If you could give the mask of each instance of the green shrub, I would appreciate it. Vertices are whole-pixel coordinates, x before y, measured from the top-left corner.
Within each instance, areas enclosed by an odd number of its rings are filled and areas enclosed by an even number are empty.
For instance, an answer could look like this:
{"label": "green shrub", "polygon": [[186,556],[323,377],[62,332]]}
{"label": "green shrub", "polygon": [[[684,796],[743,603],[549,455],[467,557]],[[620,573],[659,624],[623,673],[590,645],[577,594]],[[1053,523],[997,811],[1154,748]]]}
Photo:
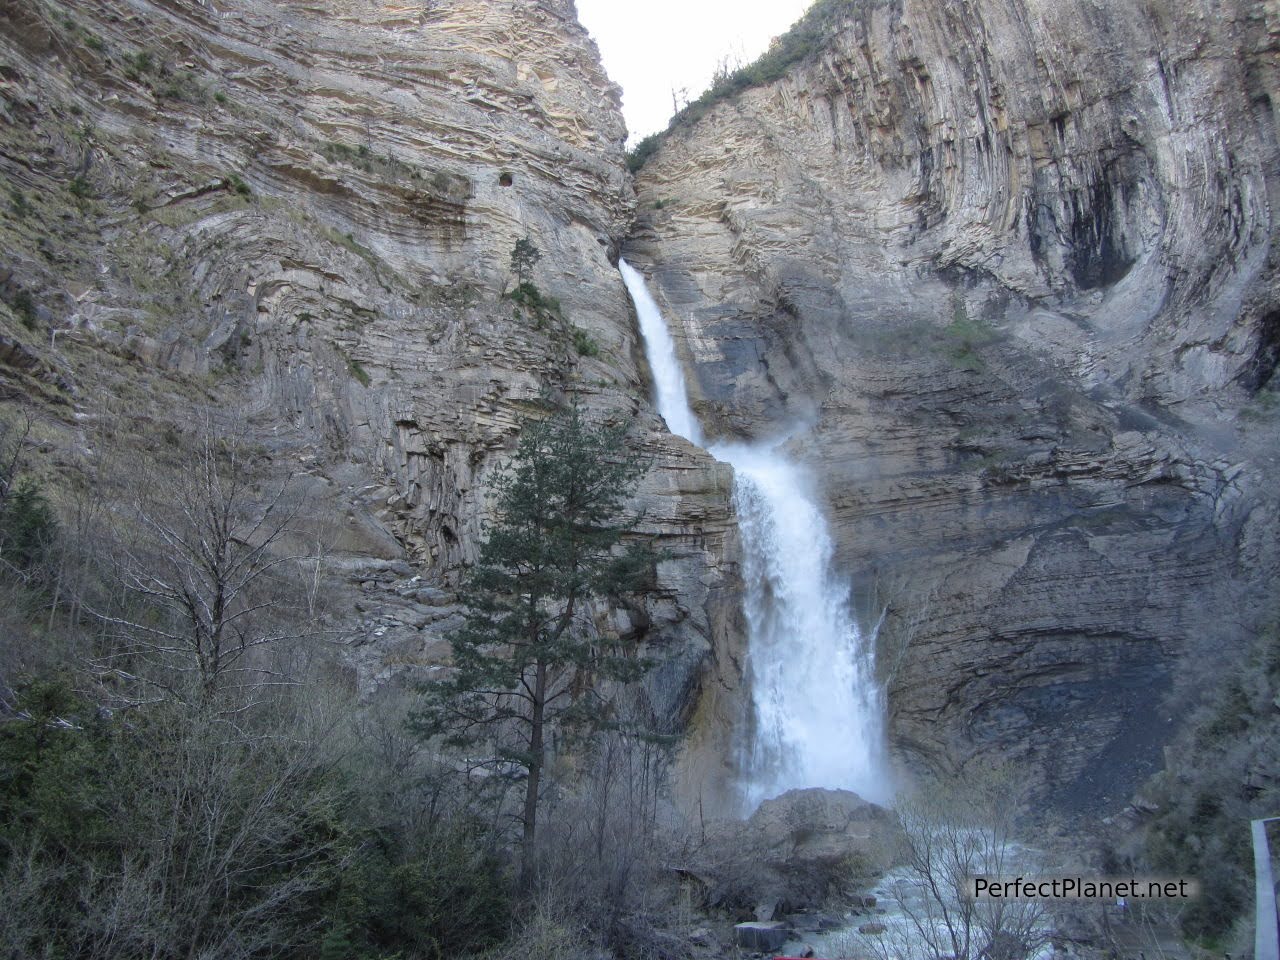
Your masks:
{"label": "green shrub", "polygon": [[324,157],[331,162],[339,162],[354,166],[367,172],[372,172],[372,164],[367,161],[367,147],[360,153],[354,148],[342,143],[334,141],[322,145],[321,152]]}
{"label": "green shrub", "polygon": [[[0,726],[0,876],[20,902],[47,904],[46,915],[17,930],[0,914],[0,938],[15,956],[221,956],[220,947],[242,936],[264,943],[297,943],[318,937],[318,914],[330,903],[336,878],[355,852],[346,814],[354,814],[331,767],[295,737],[236,737],[198,712],[164,703],[113,715],[74,693],[69,682],[56,679],[28,683],[18,691],[16,716]],[[114,915],[117,909],[129,920],[123,927]],[[117,936],[125,941],[100,951]]]}
{"label": "green shrub", "polygon": [[362,386],[367,387],[371,385],[371,377],[365,368],[357,361],[353,359],[347,359],[348,370],[352,377],[358,381]]}
{"label": "green shrub", "polygon": [[101,726],[86,722],[94,712],[73,690],[67,678],[26,679],[16,690],[15,715],[23,720],[0,725],[0,849],[18,844],[23,837],[37,833],[56,846],[73,846],[85,841],[101,843],[109,829],[100,812],[105,804],[100,752],[106,747]]}
{"label": "green shrub", "polygon": [[14,216],[20,219],[25,219],[31,214],[32,208],[25,194],[16,188],[10,188],[10,209]]}
{"label": "green shrub", "polygon": [[143,50],[130,55],[126,55],[123,59],[125,66],[125,74],[127,79],[136,82],[156,70],[156,64],[150,52]]}
{"label": "green shrub", "polygon": [[[514,303],[529,311],[535,320],[535,327],[541,330],[554,322],[559,323],[563,321],[562,307],[557,298],[543,294],[535,284],[526,280],[505,296]],[[517,318],[521,314],[517,310]]]}
{"label": "green shrub", "polygon": [[419,170],[407,163],[390,155],[377,155],[365,144],[353,147],[334,140],[321,145],[320,152],[331,163],[341,163],[367,173],[379,175],[389,180],[396,181],[406,178],[420,179],[421,175]]}
{"label": "green shrub", "polygon": [[166,69],[161,71],[161,80],[153,86],[153,91],[157,97],[191,103],[201,103],[207,98],[207,91],[193,72],[184,70],[174,73]]}
{"label": "green shrub", "polygon": [[647,161],[657,150],[661,144],[663,137],[663,133],[654,133],[639,141],[635,147],[627,153],[626,159],[628,170],[634,174],[640,170]]}
{"label": "green shrub", "polygon": [[10,302],[12,308],[26,328],[34,331],[36,327],[36,310],[34,301],[29,291],[24,289],[16,291]]}
{"label": "green shrub", "polygon": [[578,327],[574,327],[572,334],[574,347],[579,356],[590,357],[598,357],[600,352],[599,344],[585,331]]}
{"label": "green shrub", "polygon": [[343,871],[337,885],[336,906],[320,946],[320,957],[386,957],[391,950],[402,951],[409,956],[446,957],[483,949],[499,943],[508,932],[511,918],[511,892],[503,876],[502,863],[485,843],[485,834],[467,823],[441,823],[425,843],[405,852],[378,835],[370,837],[364,854]]}
{"label": "green shrub", "polygon": [[982,349],[995,343],[1001,338],[999,332],[983,320],[969,317],[963,303],[957,300],[953,310],[953,321],[942,330],[945,340],[945,351],[953,364],[961,369],[978,372],[985,368],[985,363],[979,353]]}
{"label": "green shrub", "polygon": [[1193,714],[1188,729],[1167,752],[1170,767],[1153,783],[1151,797],[1157,808],[1145,831],[1145,851],[1152,872],[1199,878],[1202,894],[1187,905],[1179,920],[1183,933],[1210,949],[1221,948],[1238,923],[1245,922],[1251,905],[1252,857],[1248,820],[1274,814],[1280,801],[1280,791],[1272,778],[1256,776],[1258,771],[1275,770],[1280,763],[1280,714],[1275,707],[1275,691],[1280,683],[1280,638],[1275,627],[1255,635],[1249,649],[1217,684],[1205,689],[1205,704]]}
{"label": "green shrub", "polygon": [[544,310],[559,313],[561,309],[558,299],[542,293],[534,283],[527,281],[518,285],[508,296],[513,302],[529,307],[534,310]]}

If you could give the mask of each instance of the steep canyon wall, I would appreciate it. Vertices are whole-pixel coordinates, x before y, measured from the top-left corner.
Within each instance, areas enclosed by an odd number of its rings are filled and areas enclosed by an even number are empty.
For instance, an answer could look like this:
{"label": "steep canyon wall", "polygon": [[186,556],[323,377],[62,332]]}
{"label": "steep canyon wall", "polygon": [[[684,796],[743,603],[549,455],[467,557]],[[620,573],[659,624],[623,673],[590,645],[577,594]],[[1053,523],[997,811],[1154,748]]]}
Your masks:
{"label": "steep canyon wall", "polygon": [[[323,589],[361,692],[420,677],[448,653],[445,638],[459,618],[452,588],[482,533],[485,479],[514,443],[519,420],[572,391],[593,411],[633,419],[632,441],[655,462],[636,500],[644,526],[669,551],[654,595],[639,608],[596,611],[597,629],[635,635],[665,660],[648,684],[653,707],[673,723],[685,716],[715,636],[732,631],[735,533],[724,468],[664,430],[647,405],[631,310],[614,264],[634,209],[618,95],[568,0],[450,0],[443,2],[148,0],[88,4],[8,0],[0,4],[0,173],[3,177],[0,378],[7,403],[35,410],[39,468],[55,496],[115,465],[126,478],[179,469],[204,415],[257,450],[269,480],[291,477],[301,539],[324,550]],[[532,276],[547,302],[519,305],[502,296],[515,285],[508,263],[516,239],[528,236],[543,255]]]}
{"label": "steep canyon wall", "polygon": [[[1235,647],[1261,616],[1276,573],[1276,397],[1271,378],[1280,350],[1280,308],[1275,267],[1277,5],[1273,2],[861,2],[849,4],[828,41],[772,84],[743,92],[671,134],[631,187],[617,96],[568,0],[129,0],[107,4],[0,1],[0,302],[0,389],[7,405],[35,409],[39,468],[55,489],[109,469],[177,469],[205,414],[243,431],[271,476],[293,476],[305,536],[326,548],[326,587],[359,691],[420,677],[444,656],[458,611],[452,590],[483,529],[485,482],[542,396],[576,392],[591,409],[633,419],[632,441],[655,461],[635,504],[668,552],[655,594],[639,607],[596,611],[597,629],[635,634],[665,658],[647,685],[657,714],[692,730],[681,782],[686,795],[731,777],[730,730],[742,719],[738,549],[729,470],[666,431],[651,409],[632,314],[614,265],[619,250],[648,269],[674,322],[703,419],[725,436],[752,436],[799,421],[809,426],[791,445],[816,470],[867,624],[886,615],[880,641],[897,754],[910,766],[945,766],[1008,755],[1027,761],[1053,795],[1078,807],[1117,801],[1155,762],[1176,721],[1166,694]],[[560,309],[513,304],[508,254],[524,235],[543,253],[533,279]]]}
{"label": "steep canyon wall", "polygon": [[1280,166],[1275,115],[1280,9],[1276,3],[871,0],[837,5],[827,39],[777,81],[733,95],[672,130],[637,176],[638,222],[624,255],[646,269],[675,326],[700,413],[720,434],[756,436],[799,421],[809,427],[791,446],[818,472],[839,538],[839,562],[857,587],[868,624],[884,615],[879,662],[889,689],[894,748],[909,768],[944,768],[1008,758],[1026,765],[1044,795],[1075,809],[1112,806],[1160,762],[1160,748],[1177,724],[1178,690],[1203,683],[1272,609],[1277,562],[1275,363],[1280,300],[1275,243]]}

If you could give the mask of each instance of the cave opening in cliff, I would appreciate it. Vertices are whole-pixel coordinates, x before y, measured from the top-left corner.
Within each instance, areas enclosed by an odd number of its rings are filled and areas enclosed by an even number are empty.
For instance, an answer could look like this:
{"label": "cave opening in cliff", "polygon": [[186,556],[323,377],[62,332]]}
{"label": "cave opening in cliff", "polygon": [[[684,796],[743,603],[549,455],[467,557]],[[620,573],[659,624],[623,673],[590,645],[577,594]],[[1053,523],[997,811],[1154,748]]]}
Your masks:
{"label": "cave opening in cliff", "polygon": [[1258,323],[1257,343],[1251,362],[1245,367],[1242,378],[1242,384],[1250,394],[1257,394],[1268,388],[1275,386],[1274,379],[1275,370],[1280,361],[1280,310],[1273,310],[1264,314]]}

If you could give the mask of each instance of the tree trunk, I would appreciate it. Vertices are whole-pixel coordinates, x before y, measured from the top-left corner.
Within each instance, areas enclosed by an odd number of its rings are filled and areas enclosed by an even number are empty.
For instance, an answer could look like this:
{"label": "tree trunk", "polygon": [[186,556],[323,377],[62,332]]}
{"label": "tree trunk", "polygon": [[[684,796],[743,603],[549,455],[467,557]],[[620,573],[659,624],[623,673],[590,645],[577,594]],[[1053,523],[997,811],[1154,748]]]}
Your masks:
{"label": "tree trunk", "polygon": [[528,772],[523,810],[523,833],[521,857],[521,883],[527,887],[532,879],[533,854],[536,837],[536,819],[541,770],[544,757],[544,728],[547,679],[547,667],[543,661],[537,662],[530,728]]}

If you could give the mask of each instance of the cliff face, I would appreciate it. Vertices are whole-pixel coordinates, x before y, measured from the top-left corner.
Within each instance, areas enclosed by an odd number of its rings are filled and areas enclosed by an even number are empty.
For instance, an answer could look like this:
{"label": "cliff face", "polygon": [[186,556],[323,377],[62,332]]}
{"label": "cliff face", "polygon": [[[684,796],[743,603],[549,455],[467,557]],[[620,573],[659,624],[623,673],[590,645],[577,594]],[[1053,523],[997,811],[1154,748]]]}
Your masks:
{"label": "cliff face", "polygon": [[1176,721],[1167,694],[1226,658],[1268,608],[1277,570],[1275,369],[1280,331],[1274,212],[1280,188],[1275,116],[1280,10],[1275,2],[1088,2],[873,0],[850,4],[828,43],[775,82],[739,94],[672,132],[638,175],[639,220],[625,256],[647,267],[673,319],[703,416],[725,433],[755,435],[796,419],[812,425],[793,447],[819,474],[839,540],[839,561],[859,591],[869,623],[885,612],[879,655],[889,687],[895,748],[910,766],[945,766],[1000,756],[1025,761],[1055,799],[1080,808],[1119,800],[1153,766]]}
{"label": "cliff face", "polygon": [[[644,401],[629,303],[612,261],[634,211],[617,96],[568,0],[452,0],[425,3],[151,0],[90,4],[0,1],[0,170],[4,178],[1,375],[6,398],[34,404],[46,471],[55,492],[74,475],[97,477],[115,460],[136,477],[148,461],[178,460],[205,412],[258,449],[278,480],[292,474],[301,534],[326,552],[322,574],[363,692],[427,668],[447,652],[446,633],[458,621],[450,587],[481,536],[484,482],[541,396],[576,391],[590,408],[635,419],[634,442],[655,460],[636,503],[672,558],[662,566],[658,592],[641,611],[598,611],[600,630],[636,633],[670,658],[649,688],[659,714],[680,716],[712,640],[734,609],[717,599],[733,578],[734,530],[722,467],[664,432]],[[561,306],[532,309],[506,300],[514,241],[527,235],[543,255],[532,279]]]}
{"label": "cliff face", "polygon": [[[1094,806],[1149,769],[1174,723],[1162,699],[1197,656],[1217,659],[1251,628],[1277,570],[1274,364],[1280,356],[1280,306],[1275,269],[1277,4],[992,1],[855,3],[828,45],[772,85],[744,93],[671,137],[638,179],[639,209],[624,167],[618,98],[567,0],[434,0],[430,2],[139,0],[100,5],[0,0],[0,304],[0,392],[35,411],[42,470],[55,488],[176,468],[205,415],[250,443],[301,503],[300,534],[325,548],[324,583],[362,693],[423,673],[442,657],[458,612],[451,588],[482,532],[485,480],[540,397],[574,391],[594,410],[634,418],[633,441],[655,460],[635,503],[670,554],[644,607],[596,611],[598,629],[641,636],[664,660],[647,684],[657,714],[692,727],[681,788],[714,808],[742,711],[736,532],[727,469],[666,432],[651,410],[630,308],[612,262],[631,229],[627,255],[650,269],[674,319],[704,418],[727,434],[753,435],[786,420],[812,424],[793,446],[818,471],[839,539],[839,557],[869,622],[886,612],[880,642],[900,757],[942,767],[974,757],[1021,755],[1061,799]],[[543,253],[533,279],[560,309],[511,303],[510,250],[527,235]]]}

